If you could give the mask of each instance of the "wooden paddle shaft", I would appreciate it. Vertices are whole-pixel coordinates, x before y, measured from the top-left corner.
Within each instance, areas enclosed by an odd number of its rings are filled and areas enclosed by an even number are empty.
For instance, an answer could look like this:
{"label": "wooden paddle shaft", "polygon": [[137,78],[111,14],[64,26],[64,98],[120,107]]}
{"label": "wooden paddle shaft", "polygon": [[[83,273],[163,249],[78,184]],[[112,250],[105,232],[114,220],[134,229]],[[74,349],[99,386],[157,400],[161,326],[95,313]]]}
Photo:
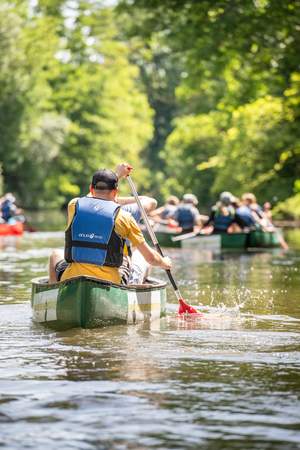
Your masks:
{"label": "wooden paddle shaft", "polygon": [[[139,207],[143,220],[148,232],[153,244],[158,252],[163,258],[165,256],[164,255],[156,237],[156,236],[152,228],[147,215],[141,202],[134,184],[130,176],[126,176],[131,189],[133,195]],[[177,284],[174,279],[170,270],[166,270],[167,275],[174,289],[177,300],[183,299],[178,288]]]}
{"label": "wooden paddle shaft", "polygon": [[[142,204],[137,191],[133,182],[130,176],[128,176],[127,179],[134,197],[138,205],[144,222],[148,232],[154,245],[159,245],[155,234],[153,231],[147,215]],[[162,255],[161,251],[160,252]]]}
{"label": "wooden paddle shaft", "polygon": [[190,233],[186,233],[176,236],[174,236],[170,239],[172,239],[172,242],[176,242],[191,238],[191,237],[195,237],[201,233],[197,232],[188,232]]}

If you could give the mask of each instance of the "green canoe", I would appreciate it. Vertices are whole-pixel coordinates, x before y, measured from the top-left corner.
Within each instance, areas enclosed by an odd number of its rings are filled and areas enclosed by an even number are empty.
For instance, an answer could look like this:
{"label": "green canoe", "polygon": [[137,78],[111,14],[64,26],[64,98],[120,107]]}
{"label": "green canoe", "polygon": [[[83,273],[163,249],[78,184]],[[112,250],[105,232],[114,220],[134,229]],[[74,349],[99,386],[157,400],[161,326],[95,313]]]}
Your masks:
{"label": "green canoe", "polygon": [[[193,233],[187,233],[186,239],[184,234],[174,232],[173,230],[165,226],[161,226],[154,232],[157,238],[159,243],[161,247],[186,248],[196,248],[200,250],[206,250],[219,251],[221,248],[221,238],[217,235],[199,235],[192,237],[188,237]],[[151,239],[146,229],[142,228],[143,233],[147,241],[151,246]],[[185,239],[181,240],[173,240],[173,238],[180,238],[181,236]]]}
{"label": "green canoe", "polygon": [[[155,230],[155,234],[157,238],[160,245],[160,246],[165,247],[181,248],[181,241],[173,241],[172,238],[178,236],[180,236],[180,233],[176,233],[170,228],[163,226],[162,226]],[[151,244],[151,239],[146,229],[142,227],[142,230],[144,234],[147,241]]]}
{"label": "green canoe", "polygon": [[48,278],[36,278],[32,280],[32,287],[31,304],[33,312],[33,321],[47,324],[56,328],[71,328],[75,327],[92,328],[113,324],[127,324],[156,319],[166,315],[166,283],[158,280],[149,279],[146,284],[125,286],[87,277],[79,277],[54,284],[48,284]]}
{"label": "green canoe", "polygon": [[[256,230],[249,233],[244,232],[238,233],[226,233],[218,235],[198,235],[195,237],[189,237],[183,240],[174,242],[173,238],[181,235],[175,232],[171,229],[167,230],[167,227],[159,227],[155,232],[160,245],[164,247],[187,247],[188,242],[192,247],[200,250],[207,247],[207,243],[205,241],[214,236],[220,236],[221,241],[220,243],[221,249],[235,249],[258,248],[276,248],[280,247],[280,242],[279,238],[280,234],[280,229],[273,232],[268,232]],[[148,241],[151,241],[145,230],[144,232],[145,236]]]}
{"label": "green canoe", "polygon": [[241,232],[242,233],[224,233],[220,234],[221,238],[221,245],[222,249],[246,249],[249,235],[249,233],[245,233]]}
{"label": "green canoe", "polygon": [[248,247],[253,248],[276,248],[280,247],[280,238],[281,232],[278,228],[276,231],[272,232],[266,232],[258,230],[250,232],[248,240]]}

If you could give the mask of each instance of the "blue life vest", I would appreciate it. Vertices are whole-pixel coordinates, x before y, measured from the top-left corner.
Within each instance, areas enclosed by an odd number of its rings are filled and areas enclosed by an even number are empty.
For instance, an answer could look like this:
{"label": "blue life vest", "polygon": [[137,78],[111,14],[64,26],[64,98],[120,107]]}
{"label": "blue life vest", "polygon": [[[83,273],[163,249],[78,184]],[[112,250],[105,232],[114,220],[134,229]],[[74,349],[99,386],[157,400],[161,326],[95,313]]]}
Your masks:
{"label": "blue life vest", "polygon": [[227,231],[230,226],[234,221],[234,213],[231,209],[227,208],[228,212],[228,215],[224,215],[220,209],[219,208],[215,210],[214,220],[213,218],[214,226],[214,232],[227,232]]}
{"label": "blue life vest", "polygon": [[190,204],[184,204],[180,206],[179,206],[175,214],[175,217],[180,227],[185,230],[188,229],[193,229],[193,228],[195,224],[195,215],[193,210],[194,206]]}
{"label": "blue life vest", "polygon": [[9,200],[5,200],[2,204],[1,209],[3,219],[7,222],[11,217],[13,217],[15,211],[15,207],[14,203]]}
{"label": "blue life vest", "polygon": [[67,262],[73,262],[93,264],[99,266],[120,267],[123,260],[124,240],[115,231],[115,220],[121,206],[112,201],[108,201],[92,197],[83,197],[78,199],[73,220],[66,232],[65,241],[65,258]]}
{"label": "blue life vest", "polygon": [[177,209],[175,205],[169,204],[168,206],[167,204],[161,214],[161,219],[166,219],[170,217],[172,217],[176,210]]}
{"label": "blue life vest", "polygon": [[250,208],[244,205],[241,205],[236,211],[236,216],[240,218],[240,219],[244,224],[244,226],[249,227],[251,227],[255,225],[255,221],[253,217],[252,212]]}

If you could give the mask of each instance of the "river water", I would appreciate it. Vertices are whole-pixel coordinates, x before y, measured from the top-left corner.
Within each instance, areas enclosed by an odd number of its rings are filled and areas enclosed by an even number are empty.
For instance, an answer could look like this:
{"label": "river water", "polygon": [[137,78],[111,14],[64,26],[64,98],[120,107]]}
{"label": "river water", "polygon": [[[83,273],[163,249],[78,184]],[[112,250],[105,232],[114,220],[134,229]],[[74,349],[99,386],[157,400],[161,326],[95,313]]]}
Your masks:
{"label": "river water", "polygon": [[63,245],[62,233],[30,233],[17,240],[11,239],[1,242],[0,262],[0,446],[4,449],[108,450],[139,449],[256,449],[289,450],[300,449],[300,251],[294,250],[285,253],[280,250],[248,253],[228,253],[213,257],[183,250],[167,251],[174,258],[174,273],[185,296],[192,305],[200,306],[205,313],[204,319],[184,320],[176,316],[177,307],[172,290],[168,292],[168,317],[149,325],[115,326],[91,330],[74,329],[62,332],[53,331],[32,323],[30,307],[30,278],[45,275],[49,250]]}

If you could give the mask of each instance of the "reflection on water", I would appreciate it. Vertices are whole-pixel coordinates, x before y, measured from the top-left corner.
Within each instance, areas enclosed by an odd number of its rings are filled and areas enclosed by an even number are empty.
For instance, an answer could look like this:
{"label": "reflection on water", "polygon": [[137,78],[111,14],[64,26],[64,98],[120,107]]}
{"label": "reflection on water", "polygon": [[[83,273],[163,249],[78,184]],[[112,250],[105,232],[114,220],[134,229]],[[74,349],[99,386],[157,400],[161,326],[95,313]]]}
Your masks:
{"label": "reflection on water", "polygon": [[167,252],[174,258],[175,274],[184,295],[191,304],[202,307],[205,317],[181,319],[176,315],[177,305],[170,289],[168,317],[148,325],[116,326],[92,330],[75,329],[59,332],[32,323],[29,303],[30,293],[30,278],[46,273],[47,261],[51,248],[62,246],[63,233],[31,233],[20,239],[2,242],[0,258],[0,445],[6,449],[174,449],[298,449],[300,439],[300,345],[299,341],[300,321],[299,287],[300,283],[300,254],[293,251],[286,254],[279,251],[242,254],[231,253],[205,258],[196,252],[175,250]]}

